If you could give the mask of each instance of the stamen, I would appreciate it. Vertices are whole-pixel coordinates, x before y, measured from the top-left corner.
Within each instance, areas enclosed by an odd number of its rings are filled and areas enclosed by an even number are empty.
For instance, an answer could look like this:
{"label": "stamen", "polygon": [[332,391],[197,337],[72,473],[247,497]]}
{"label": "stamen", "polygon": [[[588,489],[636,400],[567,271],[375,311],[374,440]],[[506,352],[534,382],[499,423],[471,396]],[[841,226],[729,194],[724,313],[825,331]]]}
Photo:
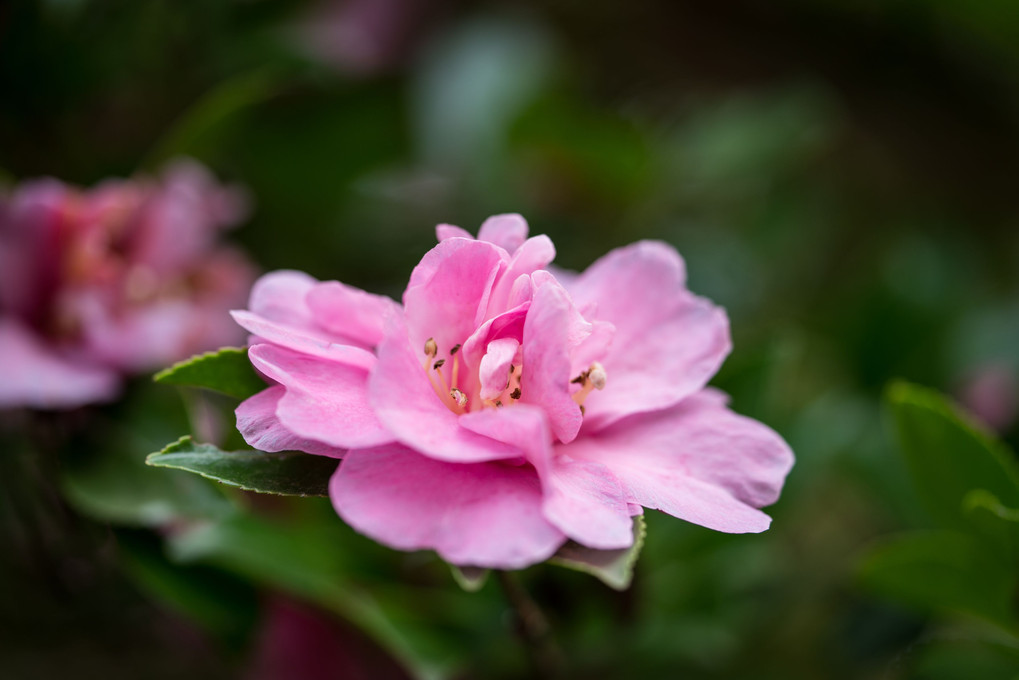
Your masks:
{"label": "stamen", "polygon": [[438,370],[444,365],[445,361],[445,359],[438,359],[433,365],[433,370]]}
{"label": "stamen", "polygon": [[434,338],[429,338],[426,342],[424,346],[424,352],[427,356],[432,357],[436,357],[438,350],[437,344]]}
{"label": "stamen", "polygon": [[451,348],[450,353],[451,356],[456,354],[461,347],[461,344],[458,343]]}
{"label": "stamen", "polygon": [[462,408],[466,405],[467,401],[467,397],[462,391],[457,388],[450,389],[450,395],[458,406]]}
{"label": "stamen", "polygon": [[[453,360],[452,379],[452,383],[453,387],[458,387],[459,361],[459,356],[454,353]],[[455,347],[459,348],[459,344]]]}
{"label": "stamen", "polygon": [[579,405],[583,415],[584,411],[584,402],[589,394],[595,389],[601,390],[605,388],[607,380],[607,374],[603,366],[598,362],[593,362],[588,369],[571,381],[571,383],[578,383],[582,385],[581,389],[572,395],[573,400]]}
{"label": "stamen", "polygon": [[522,392],[520,387],[518,387],[512,391],[510,395],[510,398],[516,400],[520,399],[522,395]]}
{"label": "stamen", "polygon": [[598,362],[593,362],[590,367],[587,373],[588,377],[596,390],[603,390],[605,387],[607,379],[607,374],[603,366]]}

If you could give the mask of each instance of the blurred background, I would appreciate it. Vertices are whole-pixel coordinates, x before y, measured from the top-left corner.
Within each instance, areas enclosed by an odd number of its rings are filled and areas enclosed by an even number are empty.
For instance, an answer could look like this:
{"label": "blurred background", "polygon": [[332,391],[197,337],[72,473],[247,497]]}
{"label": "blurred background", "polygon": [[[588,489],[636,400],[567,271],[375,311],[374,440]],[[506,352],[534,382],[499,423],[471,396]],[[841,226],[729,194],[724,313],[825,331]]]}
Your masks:
{"label": "blurred background", "polygon": [[[1013,448],[1019,443],[1019,7],[1009,2],[778,0],[762,3],[392,0],[8,0],[0,4],[0,182],[7,186],[43,175],[88,188],[109,177],[151,177],[173,159],[189,156],[250,193],[250,217],[229,236],[263,270],[290,268],[398,297],[440,221],[474,230],[491,213],[519,212],[556,243],[559,266],[580,270],[609,249],[646,237],[667,240],[685,256],[692,290],[728,308],[736,349],[713,384],[733,395],[733,409],[769,424],[786,437],[798,457],[768,533],[724,536],[654,513],[632,589],[618,594],[585,575],[542,564],[523,573],[565,652],[569,677],[808,678],[1015,678],[1019,673],[1016,637],[982,620],[878,593],[860,579],[860,562],[883,536],[929,526],[881,407],[888,381],[900,377],[947,393]],[[115,404],[57,413],[14,410],[0,414],[0,676],[7,678],[280,678],[528,677],[530,670],[497,587],[462,593],[434,555],[389,552],[343,526],[325,501],[228,497],[198,477],[143,468],[144,456],[189,431],[196,418],[221,431],[233,405],[159,386],[141,374]],[[195,517],[220,519],[197,531],[174,531]]]}

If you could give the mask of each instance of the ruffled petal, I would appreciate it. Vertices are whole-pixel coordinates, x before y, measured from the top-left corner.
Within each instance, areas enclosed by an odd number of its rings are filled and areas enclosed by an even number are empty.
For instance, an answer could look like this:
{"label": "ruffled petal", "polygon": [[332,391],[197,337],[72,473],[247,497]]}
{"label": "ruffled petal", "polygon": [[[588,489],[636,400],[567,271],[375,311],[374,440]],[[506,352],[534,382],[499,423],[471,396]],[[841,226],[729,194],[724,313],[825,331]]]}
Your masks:
{"label": "ruffled petal", "polygon": [[316,284],[306,296],[306,302],[318,326],[341,337],[349,338],[358,344],[368,347],[374,347],[381,341],[388,320],[393,316],[402,313],[399,304],[385,296],[376,295],[348,286],[336,281]]}
{"label": "ruffled petal", "polygon": [[478,240],[488,242],[496,245],[512,255],[526,240],[529,229],[526,220],[519,214],[512,213],[492,216],[485,220],[478,232]]}
{"label": "ruffled petal", "polygon": [[631,416],[593,435],[579,438],[564,450],[573,458],[598,462],[608,468],[628,489],[632,501],[716,530],[733,533],[764,531],[771,520],[756,509],[776,501],[793,461],[792,452],[780,436],[757,421],[737,415],[725,408],[715,391],[704,395],[698,394],[665,411]]}
{"label": "ruffled petal", "polygon": [[257,280],[252,288],[248,307],[251,313],[267,319],[299,329],[315,329],[313,318],[305,300],[307,295],[319,281],[302,272],[289,270],[280,270],[265,274]]}
{"label": "ruffled petal", "polygon": [[498,409],[486,409],[465,415],[461,420],[464,427],[514,446],[521,450],[537,472],[543,488],[542,511],[547,519],[570,538],[586,546],[597,549],[617,549],[632,545],[632,522],[625,491],[619,481],[602,465],[588,461],[574,461],[565,456],[553,456],[549,424],[540,408],[524,404]]}
{"label": "ruffled petal", "polygon": [[63,409],[112,400],[119,392],[120,380],[116,372],[101,366],[91,365],[85,361],[75,361],[61,356],[45,345],[33,334],[19,324],[0,320],[0,408],[29,407],[47,409]]}
{"label": "ruffled petal", "polygon": [[512,364],[520,346],[520,342],[513,338],[501,338],[488,343],[488,349],[481,361],[479,370],[481,386],[480,393],[481,398],[487,400],[495,400],[507,389],[509,380],[509,369]]}
{"label": "ruffled petal", "polygon": [[444,241],[451,238],[466,238],[474,241],[474,237],[467,231],[457,226],[448,224],[440,224],[436,226],[436,236],[438,241]]}
{"label": "ruffled petal", "polygon": [[286,388],[286,393],[280,398],[276,411],[279,421],[284,428],[300,438],[310,439],[343,449],[370,446],[391,442],[394,438],[378,420],[368,402],[367,386],[369,373],[363,369],[321,359],[269,344],[260,344],[249,348],[249,357],[256,368],[268,377]]}
{"label": "ruffled petal", "polygon": [[573,400],[569,389],[571,364],[570,353],[590,332],[591,326],[580,318],[564,290],[556,284],[550,282],[536,288],[524,326],[523,349],[522,401],[540,406],[549,418],[553,434],[562,442],[568,443],[576,437],[583,420],[580,408]]}
{"label": "ruffled petal", "polygon": [[593,318],[612,323],[617,331],[610,349],[602,361],[608,376],[606,390],[592,394],[586,402],[587,426],[597,430],[629,414],[666,408],[702,388],[720,367],[731,347],[728,320],[724,311],[707,300],[693,295],[685,287],[685,268],[679,255],[667,244],[655,242],[640,242],[633,245],[613,251],[595,263],[571,284],[570,290],[578,308],[595,310]]}
{"label": "ruffled petal", "polygon": [[505,265],[498,248],[485,242],[455,238],[441,242],[427,253],[413,272],[403,298],[406,322],[412,346],[423,356],[423,349],[428,338],[434,339],[442,356],[446,356],[453,346],[464,343],[480,323],[480,316],[484,313],[494,280]]}
{"label": "ruffled petal", "polygon": [[234,310],[229,313],[239,325],[252,333],[251,345],[269,343],[305,354],[368,370],[375,364],[375,356],[367,349],[342,342],[337,342],[338,338],[313,328],[308,329],[275,321],[244,310]]}
{"label": "ruffled petal", "polygon": [[565,540],[565,536],[545,519],[541,511],[542,496],[538,477],[530,467],[494,463],[458,464],[437,461],[397,445],[366,450],[352,450],[331,479],[330,494],[337,513],[355,529],[386,545],[403,550],[433,549],[446,561],[454,564],[502,569],[518,569],[548,559]]}
{"label": "ruffled petal", "polygon": [[242,402],[235,411],[238,429],[246,442],[255,449],[268,452],[287,451],[300,451],[337,458],[341,458],[346,451],[316,441],[296,436],[281,424],[276,414],[278,403],[285,394],[286,388],[277,384],[262,391]]}

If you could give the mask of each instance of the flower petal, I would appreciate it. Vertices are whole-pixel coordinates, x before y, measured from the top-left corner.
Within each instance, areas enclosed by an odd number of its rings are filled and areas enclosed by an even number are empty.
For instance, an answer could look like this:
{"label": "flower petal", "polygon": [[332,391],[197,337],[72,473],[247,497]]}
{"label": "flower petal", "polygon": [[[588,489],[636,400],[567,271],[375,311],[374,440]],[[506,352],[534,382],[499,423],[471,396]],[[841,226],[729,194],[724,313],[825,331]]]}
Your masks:
{"label": "flower petal", "polygon": [[429,251],[414,270],[403,298],[406,322],[412,346],[421,353],[428,338],[434,339],[441,354],[445,356],[453,346],[464,343],[480,323],[479,316],[484,313],[493,282],[504,265],[499,249],[491,244],[478,241],[454,238],[442,242]]}
{"label": "flower petal", "polygon": [[246,442],[255,449],[268,452],[287,451],[300,451],[337,458],[342,458],[345,451],[316,441],[296,436],[281,424],[276,414],[278,403],[285,394],[286,390],[283,386],[275,385],[264,390],[242,402],[235,411],[238,429]]}
{"label": "flower petal", "polygon": [[448,224],[440,224],[436,226],[436,232],[437,240],[441,242],[451,238],[466,238],[474,241],[474,237],[467,231],[457,226]]}
{"label": "flower petal", "polygon": [[570,352],[590,331],[591,327],[578,315],[565,291],[555,283],[549,282],[537,288],[524,324],[523,345],[522,401],[541,406],[548,415],[553,433],[560,441],[567,443],[575,438],[583,421],[581,410],[571,397],[569,389],[571,364]]}
{"label": "flower petal", "polygon": [[369,379],[370,400],[378,418],[398,441],[430,457],[453,462],[474,462],[518,458],[521,452],[507,445],[460,427],[458,415],[449,410],[439,397],[429,381],[425,370],[407,339],[406,330],[402,323],[395,321],[378,348],[378,362]]}
{"label": "flower petal", "polygon": [[526,220],[519,214],[512,213],[492,216],[485,220],[478,232],[478,240],[494,244],[505,250],[508,254],[513,254],[526,240],[529,229]]}
{"label": "flower petal", "polygon": [[771,520],[756,509],[776,500],[793,461],[792,453],[781,437],[762,424],[729,411],[713,391],[705,395],[698,394],[667,410],[631,416],[595,434],[579,438],[566,450],[571,457],[602,463],[629,489],[632,501],[716,530],[735,533],[764,531]]}
{"label": "flower petal", "polygon": [[376,445],[393,441],[393,437],[378,420],[368,403],[367,387],[368,372],[364,369],[320,359],[270,344],[260,344],[249,348],[249,356],[255,368],[287,389],[280,399],[275,413],[284,428],[300,438],[310,439],[343,449]]}
{"label": "flower petal", "polygon": [[335,281],[316,284],[306,296],[306,302],[318,326],[341,337],[350,338],[358,344],[368,347],[375,347],[382,339],[387,321],[392,316],[401,313],[400,306],[390,298],[371,294]]}
{"label": "flower petal", "polygon": [[311,313],[305,301],[307,295],[319,281],[302,272],[289,270],[280,270],[265,274],[256,281],[250,294],[249,307],[250,312],[263,318],[285,324],[295,328],[306,329],[315,328]]}
{"label": "flower petal", "polygon": [[382,543],[401,550],[433,549],[445,560],[453,564],[502,569],[519,569],[551,557],[566,538],[544,518],[541,511],[541,488],[537,477],[532,468],[495,463],[457,464],[437,461],[395,444],[373,449],[350,451],[330,481],[330,495],[337,513],[354,528]]}
{"label": "flower petal", "polygon": [[553,456],[549,424],[540,408],[523,404],[497,409],[486,409],[465,415],[460,419],[464,427],[519,448],[535,469],[542,483],[543,494],[542,511],[547,519],[570,538],[589,547],[599,549],[617,549],[633,545],[632,522],[625,491],[619,482],[603,465],[588,461],[574,461],[563,455]]}
{"label": "flower petal", "polygon": [[665,408],[702,388],[720,367],[731,347],[728,323],[724,310],[686,291],[684,263],[674,249],[664,243],[644,241],[613,251],[596,262],[571,285],[570,293],[581,310],[596,309],[594,318],[612,323],[617,329],[610,349],[602,361],[608,376],[606,390],[592,394],[585,403],[587,427],[604,427],[629,414]]}
{"label": "flower petal", "polygon": [[92,403],[109,401],[119,393],[120,379],[115,371],[80,360],[76,361],[61,356],[41,342],[35,335],[15,322],[0,321],[0,382],[0,408],[30,407],[37,408],[72,408]]}
{"label": "flower petal", "polygon": [[375,356],[366,349],[342,342],[337,342],[338,338],[329,334],[313,329],[306,329],[277,322],[244,310],[234,310],[229,313],[238,324],[253,334],[249,344],[255,345],[269,343],[306,354],[369,370],[375,363]]}
{"label": "flower petal", "polygon": [[498,315],[510,307],[520,304],[520,289],[526,286],[520,279],[544,268],[554,259],[556,252],[551,240],[544,234],[526,240],[516,251],[510,259],[505,270],[501,273],[492,290],[485,317],[489,318]]}
{"label": "flower petal", "polygon": [[520,342],[513,338],[501,338],[488,343],[488,349],[481,361],[479,370],[481,383],[480,395],[482,399],[489,400],[497,399],[508,387],[509,375],[509,369],[512,364],[520,346]]}

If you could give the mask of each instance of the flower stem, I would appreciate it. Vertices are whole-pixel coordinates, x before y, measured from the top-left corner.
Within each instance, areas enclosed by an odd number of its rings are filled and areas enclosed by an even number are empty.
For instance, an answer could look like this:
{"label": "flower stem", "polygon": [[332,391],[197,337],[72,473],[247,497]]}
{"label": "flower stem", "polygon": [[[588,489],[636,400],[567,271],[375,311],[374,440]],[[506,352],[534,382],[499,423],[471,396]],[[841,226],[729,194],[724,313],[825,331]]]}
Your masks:
{"label": "flower stem", "polygon": [[565,665],[565,658],[562,651],[553,638],[548,620],[540,608],[524,587],[515,573],[499,570],[494,573],[515,616],[517,632],[527,650],[537,677],[547,680],[562,677]]}

